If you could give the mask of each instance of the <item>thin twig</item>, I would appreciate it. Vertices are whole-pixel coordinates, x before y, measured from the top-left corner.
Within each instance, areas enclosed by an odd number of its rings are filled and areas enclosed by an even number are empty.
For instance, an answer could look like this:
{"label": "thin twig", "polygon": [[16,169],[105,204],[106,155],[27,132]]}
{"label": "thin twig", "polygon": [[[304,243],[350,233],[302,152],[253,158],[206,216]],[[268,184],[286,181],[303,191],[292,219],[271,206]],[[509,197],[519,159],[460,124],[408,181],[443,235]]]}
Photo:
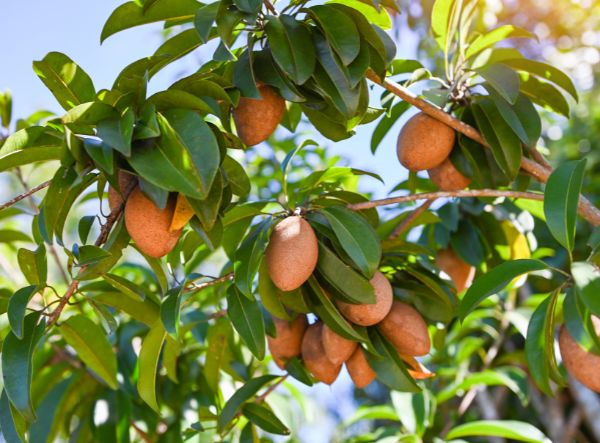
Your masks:
{"label": "thin twig", "polygon": [[475,190],[444,191],[414,194],[358,203],[346,205],[348,208],[355,211],[393,204],[410,202],[418,200],[428,200],[432,201],[441,198],[493,197],[497,197],[520,198],[534,200],[543,201],[544,197],[541,193],[514,191],[490,189],[477,189]]}
{"label": "thin twig", "polygon": [[212,286],[228,281],[232,280],[234,276],[234,272],[232,272],[218,278],[216,278],[210,281],[197,284],[193,284],[186,288],[185,293],[193,293],[199,291],[208,287]]}
{"label": "thin twig", "polygon": [[[479,132],[473,127],[459,120],[446,112],[441,108],[434,105],[420,98],[409,90],[401,85],[388,79],[382,81],[374,71],[370,70],[367,73],[367,78],[376,83],[381,85],[386,89],[419,109],[428,115],[444,123],[459,132],[463,134],[487,148],[491,148]],[[534,160],[523,157],[521,160],[521,168],[542,183],[546,183],[553,169],[548,169]],[[585,196],[581,195],[579,202],[579,214],[593,225],[600,226],[600,209],[596,208]]]}
{"label": "thin twig", "polygon": [[275,16],[279,15],[278,14],[277,10],[275,8],[272,3],[268,0],[263,0],[263,3],[269,12]]}
{"label": "thin twig", "polygon": [[387,240],[392,240],[396,238],[402,234],[406,230],[410,227],[413,222],[431,206],[434,201],[433,199],[429,199],[417,208],[400,223],[398,225],[389,236]]}
{"label": "thin twig", "polygon": [[49,186],[52,180],[49,180],[29,190],[24,193],[17,196],[1,205],[0,206],[0,210],[7,208],[28,197],[41,190]]}
{"label": "thin twig", "polygon": [[137,425],[133,420],[130,420],[130,424],[132,428],[136,431],[142,440],[147,443],[153,443],[153,441],[151,437],[143,430],[139,427]]}

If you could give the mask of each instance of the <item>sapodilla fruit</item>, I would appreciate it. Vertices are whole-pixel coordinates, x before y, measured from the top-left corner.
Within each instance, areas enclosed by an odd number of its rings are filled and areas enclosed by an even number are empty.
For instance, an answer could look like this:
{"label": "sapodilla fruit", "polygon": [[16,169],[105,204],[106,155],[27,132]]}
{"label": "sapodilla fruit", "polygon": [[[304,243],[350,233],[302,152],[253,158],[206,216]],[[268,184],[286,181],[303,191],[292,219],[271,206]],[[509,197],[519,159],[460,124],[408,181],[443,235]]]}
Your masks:
{"label": "sapodilla fruit", "polygon": [[258,90],[262,97],[261,99],[254,99],[245,97],[241,97],[237,106],[233,111],[233,116],[239,138],[248,146],[253,146],[267,139],[275,130],[281,121],[285,112],[285,101],[272,87],[264,84],[258,84]]}
{"label": "sapodilla fruit", "polygon": [[464,189],[471,183],[471,179],[463,175],[452,163],[448,157],[440,165],[428,170],[428,174],[432,182],[442,191],[456,191]]}
{"label": "sapodilla fruit", "polygon": [[354,304],[338,301],[337,305],[340,311],[347,319],[356,324],[364,326],[370,326],[378,323],[389,313],[393,300],[393,291],[390,282],[381,272],[377,271],[370,282],[374,289],[375,303],[371,304]]}
{"label": "sapodilla fruit", "polygon": [[318,258],[318,245],[317,238],[310,224],[300,216],[289,216],[276,225],[271,235],[265,256],[270,277],[274,284],[283,291],[291,291],[298,288],[308,279],[315,269]]}
{"label": "sapodilla fruit", "polygon": [[410,118],[403,127],[399,135],[397,143],[397,152],[398,158],[401,164],[408,169],[415,172],[433,168],[441,164],[449,155],[454,145],[455,138],[455,134],[453,129],[441,122],[421,112]]}
{"label": "sapodilla fruit", "polygon": [[357,348],[350,358],[346,363],[346,367],[351,378],[355,386],[360,389],[363,389],[375,380],[377,375],[370,366],[366,358],[362,347],[358,346]]}
{"label": "sapodilla fruit", "polygon": [[395,300],[389,313],[378,325],[378,330],[388,339],[399,353],[410,356],[422,356],[429,353],[431,345],[426,323],[420,313],[411,306],[405,303]]}
{"label": "sapodilla fruit", "polygon": [[475,276],[475,268],[462,260],[454,250],[450,248],[438,251],[435,261],[436,265],[451,278],[458,292],[461,292],[470,286]]}
{"label": "sapodilla fruit", "polygon": [[126,192],[131,191],[130,186],[133,186],[132,182],[137,182],[137,178],[133,175],[123,170],[119,170],[117,175],[119,191],[118,191],[111,186],[109,186],[108,193],[108,200],[109,208],[112,210],[118,207],[122,204],[123,200],[123,194]]}
{"label": "sapodilla fruit", "polygon": [[[581,383],[593,391],[600,393],[600,356],[591,353],[580,347],[564,325],[561,328],[559,336],[559,346],[563,362],[568,372]],[[594,316],[592,319],[596,334],[600,336],[600,318]]]}
{"label": "sapodilla fruit", "polygon": [[318,380],[329,385],[331,385],[337,378],[341,369],[341,365],[333,364],[327,357],[325,353],[322,341],[322,331],[323,323],[320,321],[311,325],[307,328],[302,341],[302,356],[304,364],[310,373]]}
{"label": "sapodilla fruit", "polygon": [[275,362],[279,368],[284,369],[286,361],[301,354],[302,340],[308,324],[307,319],[305,315],[300,315],[292,321],[289,321],[274,317],[273,320],[276,330],[276,337],[267,336],[268,346]]}
{"label": "sapodilla fruit", "polygon": [[322,338],[324,351],[329,361],[336,365],[340,365],[348,360],[352,355],[358,346],[357,342],[345,338],[332,331],[325,323],[322,328]]}
{"label": "sapodilla fruit", "polygon": [[136,187],[128,197],[125,208],[125,222],[128,233],[135,242],[141,251],[152,257],[158,258],[163,256],[170,252],[176,244],[181,234],[181,229],[170,233],[169,229],[173,215],[174,207],[174,201],[169,201],[165,209],[160,209],[148,198],[143,193],[139,187]]}

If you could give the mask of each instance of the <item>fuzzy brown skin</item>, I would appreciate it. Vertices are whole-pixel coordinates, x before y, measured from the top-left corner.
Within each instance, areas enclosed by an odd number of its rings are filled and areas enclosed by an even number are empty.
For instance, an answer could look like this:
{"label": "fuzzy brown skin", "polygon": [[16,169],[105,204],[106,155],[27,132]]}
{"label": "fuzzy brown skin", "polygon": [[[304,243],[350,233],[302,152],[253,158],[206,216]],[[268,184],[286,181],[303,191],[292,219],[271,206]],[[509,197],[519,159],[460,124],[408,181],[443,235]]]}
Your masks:
{"label": "fuzzy brown skin", "polygon": [[275,362],[279,368],[284,369],[286,361],[301,354],[302,340],[308,324],[307,319],[305,315],[300,315],[290,322],[279,318],[273,317],[273,321],[276,329],[276,337],[267,336],[268,346]]}
{"label": "fuzzy brown skin", "polygon": [[276,286],[283,291],[291,291],[301,286],[312,274],[316,266],[318,258],[318,245],[317,238],[310,224],[300,216],[290,216],[281,221],[273,230],[265,255],[267,266],[271,279]]}
{"label": "fuzzy brown skin", "polygon": [[277,92],[274,88],[264,84],[257,87],[263,99],[254,99],[243,97],[240,98],[238,106],[233,110],[233,115],[238,135],[243,142],[248,146],[253,146],[267,139],[275,130],[281,121],[285,112],[285,101]]}
{"label": "fuzzy brown skin", "polygon": [[335,365],[329,361],[325,353],[322,341],[322,331],[323,323],[320,321],[309,326],[304,335],[302,343],[302,356],[304,364],[310,373],[318,380],[326,384],[331,385],[337,378],[341,369],[341,365]]}
{"label": "fuzzy brown skin", "polygon": [[169,229],[173,215],[174,206],[174,202],[169,202],[164,210],[160,209],[148,198],[143,193],[139,187],[136,187],[128,197],[125,208],[125,222],[127,230],[130,235],[142,252],[152,257],[158,258],[163,256],[170,252],[175,246],[181,234],[181,230],[170,232]]}
{"label": "fuzzy brown skin", "polygon": [[363,389],[375,380],[377,375],[370,366],[365,356],[363,349],[359,346],[346,363],[346,367],[351,378],[356,388]]}
{"label": "fuzzy brown skin", "polygon": [[370,326],[379,323],[389,312],[391,308],[393,300],[393,291],[390,283],[387,279],[381,272],[377,271],[370,282],[374,289],[375,299],[375,303],[371,304],[354,304],[338,301],[337,306],[342,314],[353,323],[364,326]]}
{"label": "fuzzy brown skin", "polygon": [[448,157],[440,165],[428,170],[428,174],[432,182],[442,191],[448,192],[462,190],[469,186],[471,182],[471,179],[463,175],[452,163]]}
{"label": "fuzzy brown skin", "polygon": [[395,300],[389,313],[377,326],[382,334],[388,339],[400,354],[411,356],[422,356],[429,353],[431,345],[426,323],[420,313],[411,306],[405,303]]}
{"label": "fuzzy brown skin", "polygon": [[415,172],[433,168],[441,164],[449,155],[454,145],[455,137],[455,133],[453,129],[437,120],[421,112],[410,118],[403,127],[399,135],[397,143],[397,152],[398,158],[401,164],[408,169]]}
{"label": "fuzzy brown skin", "polygon": [[[591,390],[600,393],[600,356],[588,352],[579,346],[575,340],[569,333],[566,327],[563,325],[560,330],[559,339],[559,346],[563,362],[568,372],[576,379]],[[597,317],[592,317],[596,334],[600,336],[600,319]]]}
{"label": "fuzzy brown skin", "polygon": [[356,349],[358,343],[343,337],[334,332],[325,324],[322,329],[322,340],[325,353],[330,362],[336,365],[340,365],[347,361],[352,355]]}
{"label": "fuzzy brown skin", "polygon": [[462,260],[451,248],[438,251],[435,261],[436,265],[451,278],[458,292],[462,292],[470,286],[475,276],[475,268]]}
{"label": "fuzzy brown skin", "polygon": [[112,186],[109,186],[108,193],[108,200],[109,208],[112,210],[120,206],[123,200],[122,197],[122,193],[126,191],[129,187],[132,182],[137,182],[137,177],[123,170],[118,170],[118,181],[119,191],[115,190]]}

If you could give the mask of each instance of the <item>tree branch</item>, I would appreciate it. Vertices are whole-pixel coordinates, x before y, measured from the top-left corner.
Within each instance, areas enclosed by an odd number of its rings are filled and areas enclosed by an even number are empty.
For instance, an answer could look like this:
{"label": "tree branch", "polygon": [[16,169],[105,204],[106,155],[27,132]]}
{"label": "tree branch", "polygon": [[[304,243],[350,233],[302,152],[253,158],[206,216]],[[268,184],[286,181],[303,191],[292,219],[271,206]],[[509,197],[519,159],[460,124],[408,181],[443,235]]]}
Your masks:
{"label": "tree branch", "polygon": [[[372,70],[368,70],[367,76],[370,80],[382,86],[386,89],[422,111],[428,115],[444,123],[454,129],[458,132],[463,134],[487,148],[491,148],[481,134],[473,127],[457,119],[440,108],[420,98],[409,90],[401,85],[388,79],[382,80]],[[542,183],[546,183],[552,171],[535,161],[524,157],[521,161],[521,168]],[[579,214],[593,225],[600,226],[600,209],[596,208],[585,196],[581,195],[579,202]]]}
{"label": "tree branch", "polygon": [[52,180],[49,180],[29,190],[24,193],[17,196],[1,205],[0,206],[0,210],[7,208],[28,197],[41,190],[49,186]]}
{"label": "tree branch", "polygon": [[418,200],[427,200],[432,201],[441,198],[450,198],[454,197],[458,198],[477,197],[497,197],[520,198],[534,200],[543,201],[544,197],[541,193],[526,192],[502,190],[488,189],[478,189],[474,190],[444,191],[414,194],[364,202],[346,205],[348,208],[355,211],[393,204],[410,202]]}
{"label": "tree branch", "polygon": [[423,213],[429,208],[434,201],[433,198],[425,201],[422,205],[417,208],[400,223],[398,225],[389,236],[387,240],[392,240],[396,238],[409,228],[414,221]]}

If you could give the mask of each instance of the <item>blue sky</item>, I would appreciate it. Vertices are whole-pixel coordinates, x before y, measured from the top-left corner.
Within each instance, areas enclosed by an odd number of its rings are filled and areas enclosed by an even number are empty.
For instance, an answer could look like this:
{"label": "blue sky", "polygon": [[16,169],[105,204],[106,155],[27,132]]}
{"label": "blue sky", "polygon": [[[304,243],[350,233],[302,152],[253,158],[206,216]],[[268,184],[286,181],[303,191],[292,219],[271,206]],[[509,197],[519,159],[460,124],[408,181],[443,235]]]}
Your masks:
{"label": "blue sky", "polygon": [[[13,94],[13,117],[25,116],[36,110],[43,108],[61,114],[60,107],[51,94],[36,76],[31,66],[32,61],[41,59],[49,51],[58,51],[67,54],[91,76],[97,89],[109,87],[120,70],[129,63],[144,56],[151,55],[161,42],[161,24],[148,25],[128,30],[111,37],[101,45],[99,37],[103,24],[113,10],[124,1],[118,0],[91,1],[87,0],[21,0],[17,2],[5,2],[0,11],[4,22],[0,29],[0,51],[3,55],[0,73],[0,90],[10,89]],[[336,153],[349,157],[352,166],[380,173],[386,182],[385,187],[370,179],[363,179],[363,189],[374,190],[380,198],[407,175],[397,161],[395,153],[395,139],[398,129],[393,130],[383,142],[374,158],[370,152],[370,136],[375,124],[359,127],[357,137],[338,143],[324,141]],[[151,91],[164,89],[184,72],[192,72],[197,64],[193,54],[156,75],[149,86]],[[399,56],[410,57],[414,52],[416,41],[412,34],[403,30]],[[200,47],[199,54],[203,54]]]}

